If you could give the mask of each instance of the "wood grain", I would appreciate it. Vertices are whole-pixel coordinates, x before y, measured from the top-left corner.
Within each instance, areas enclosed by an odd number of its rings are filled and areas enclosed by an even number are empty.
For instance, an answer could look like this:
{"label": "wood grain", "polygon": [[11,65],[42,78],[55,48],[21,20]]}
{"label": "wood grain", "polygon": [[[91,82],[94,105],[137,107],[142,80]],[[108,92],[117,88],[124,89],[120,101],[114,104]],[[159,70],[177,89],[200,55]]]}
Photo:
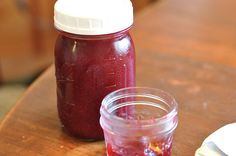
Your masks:
{"label": "wood grain", "polygon": [[[235,92],[236,83],[234,77],[236,76],[236,72],[234,68],[230,68],[216,64],[192,60],[174,55],[159,53],[155,51],[149,51],[145,49],[139,49],[139,55],[137,63],[137,69],[138,86],[148,86],[162,89],[170,93],[176,98],[179,105],[179,125],[174,139],[173,152],[173,156],[187,156],[194,155],[195,150],[199,147],[204,139],[211,133],[222,126],[229,123],[235,122],[236,117]],[[148,55],[144,55],[144,53],[148,53]]]}
{"label": "wood grain", "polygon": [[199,60],[215,63],[218,63],[233,67],[236,67],[236,55],[235,51],[236,47],[236,33],[235,29],[236,25],[236,21],[234,16],[236,13],[234,6],[236,6],[236,1],[230,0],[223,2],[220,0],[164,0],[145,9],[139,14],[137,16],[134,26],[133,34],[135,41],[136,48],[144,48],[148,50],[157,51],[164,53],[175,54],[179,56]]}
{"label": "wood grain", "polygon": [[[234,8],[235,1],[231,0],[226,1],[212,0],[181,0],[177,1],[173,0],[166,0],[149,7],[138,14],[135,22],[135,26],[132,32],[136,46],[137,58],[137,84],[140,86],[148,86],[162,89],[173,94],[179,104],[179,125],[175,134],[173,148],[173,156],[187,156],[194,155],[195,150],[200,146],[204,138],[217,129],[226,124],[234,122],[236,118],[236,94],[235,90],[236,86],[235,54],[236,30],[234,29],[236,22],[234,16],[236,11]],[[6,117],[0,126],[0,156],[11,156],[15,155],[24,156],[61,156],[105,156],[104,142],[96,142],[86,143],[71,137],[62,131],[57,115],[56,104],[54,69],[52,66],[30,87],[21,99]]]}
{"label": "wood grain", "polygon": [[[138,82],[138,86],[150,86],[166,90],[175,96],[179,104],[179,125],[175,136],[173,148],[173,155],[178,156],[186,156],[193,155],[194,151],[199,147],[204,138],[215,130],[224,125],[235,121],[236,116],[235,109],[236,111],[235,98],[236,94],[234,90],[236,82],[234,78],[236,74],[235,70],[227,67],[197,61],[193,61],[179,57],[150,51],[148,55],[142,55],[142,59],[138,60],[137,72]],[[0,130],[0,147],[5,150],[0,150],[0,156],[10,155],[9,156],[19,153],[18,155],[68,155],[72,156],[77,155],[101,156],[105,153],[103,142],[85,143],[69,136],[62,131],[57,115],[56,104],[55,86],[54,71],[52,66],[46,73],[31,86],[17,105],[8,115],[1,125]],[[139,50],[139,54],[145,51]]]}
{"label": "wood grain", "polygon": [[136,13],[137,13],[145,8],[149,5],[151,5],[154,1],[158,1],[156,0],[131,0],[133,4],[135,14]]}

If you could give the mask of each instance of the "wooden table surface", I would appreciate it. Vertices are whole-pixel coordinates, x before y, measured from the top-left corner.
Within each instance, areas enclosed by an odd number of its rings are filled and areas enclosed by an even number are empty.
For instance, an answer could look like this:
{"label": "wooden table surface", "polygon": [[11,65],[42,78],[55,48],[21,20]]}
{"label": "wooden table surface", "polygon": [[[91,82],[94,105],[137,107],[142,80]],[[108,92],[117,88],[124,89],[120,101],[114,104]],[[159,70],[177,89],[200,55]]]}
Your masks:
{"label": "wooden table surface", "polygon": [[[173,148],[173,156],[189,156],[194,155],[195,150],[200,146],[204,138],[217,129],[226,124],[231,123],[236,121],[236,44],[236,8],[236,1],[232,0],[223,1],[219,0],[164,0],[158,2],[144,10],[136,16],[135,25],[132,34],[136,45],[137,61],[137,84],[140,86],[147,86],[159,88],[165,90],[175,96],[179,104],[179,124],[175,134]],[[38,79],[32,84],[24,95],[3,121],[0,126],[0,156],[105,156],[105,148],[103,142],[96,142],[88,143],[82,142],[65,134],[61,129],[56,108],[56,94],[54,72],[53,65]]]}

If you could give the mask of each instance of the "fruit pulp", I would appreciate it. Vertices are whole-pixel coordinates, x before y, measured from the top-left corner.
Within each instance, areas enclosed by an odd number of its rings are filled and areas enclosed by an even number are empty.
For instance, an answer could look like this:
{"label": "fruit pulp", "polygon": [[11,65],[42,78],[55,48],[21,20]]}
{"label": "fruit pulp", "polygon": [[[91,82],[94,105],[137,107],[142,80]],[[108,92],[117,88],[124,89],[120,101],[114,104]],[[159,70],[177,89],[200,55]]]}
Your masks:
{"label": "fruit pulp", "polygon": [[107,147],[107,156],[171,156],[171,142],[165,141],[153,141],[147,144],[140,142],[136,142],[122,143],[124,144],[120,146],[109,144],[108,142]]}

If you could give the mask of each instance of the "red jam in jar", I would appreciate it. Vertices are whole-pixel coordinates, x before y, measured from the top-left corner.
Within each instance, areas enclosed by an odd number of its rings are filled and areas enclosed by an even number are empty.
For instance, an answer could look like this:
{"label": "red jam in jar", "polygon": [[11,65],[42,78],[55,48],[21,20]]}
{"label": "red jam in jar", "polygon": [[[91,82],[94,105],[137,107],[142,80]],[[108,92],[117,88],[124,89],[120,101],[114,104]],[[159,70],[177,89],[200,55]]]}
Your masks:
{"label": "red jam in jar", "polygon": [[[88,3],[92,0],[81,1],[81,0],[76,1],[58,0],[55,6],[55,27],[60,31],[55,47],[55,63],[57,86],[57,106],[60,120],[66,131],[73,135],[86,140],[96,140],[103,139],[103,133],[99,123],[99,107],[100,109],[102,99],[109,93],[118,89],[135,85],[135,61],[134,46],[129,31],[132,24],[132,16],[128,15],[129,20],[122,21],[124,14],[118,14],[118,10],[115,8],[111,16],[107,16],[108,12],[104,15],[99,13],[96,16],[96,9],[92,13],[83,8],[89,7]],[[116,3],[119,4],[119,0],[114,4],[106,0],[101,0],[101,2],[92,1],[97,3],[97,9],[101,9],[103,7],[104,12],[109,11]],[[117,21],[112,18],[112,16],[119,17]],[[107,5],[103,6],[100,3],[105,3],[106,1]],[[130,1],[127,4],[132,8]],[[85,12],[80,13],[80,9]],[[132,11],[128,13],[132,15]],[[113,22],[118,22],[117,25]]]}
{"label": "red jam in jar", "polygon": [[107,95],[102,102],[102,105],[100,111],[101,115],[100,119],[100,123],[102,127],[104,132],[105,140],[107,151],[107,156],[171,156],[171,152],[173,136],[174,131],[178,123],[177,112],[177,104],[175,100],[172,96],[165,92],[160,90],[151,88],[130,87],[128,88],[124,88],[113,92]]}
{"label": "red jam in jar", "polygon": [[[122,146],[115,149],[113,148],[115,147],[110,144],[107,144],[107,152],[108,156],[128,156],[126,155],[133,156],[171,156],[171,149],[172,144],[170,143],[172,140],[167,140],[160,142],[160,141],[149,143],[149,145],[147,146],[145,146],[141,143],[139,141],[131,143],[129,141],[129,143],[126,148],[123,144]],[[167,146],[167,143],[169,143],[171,144]]]}

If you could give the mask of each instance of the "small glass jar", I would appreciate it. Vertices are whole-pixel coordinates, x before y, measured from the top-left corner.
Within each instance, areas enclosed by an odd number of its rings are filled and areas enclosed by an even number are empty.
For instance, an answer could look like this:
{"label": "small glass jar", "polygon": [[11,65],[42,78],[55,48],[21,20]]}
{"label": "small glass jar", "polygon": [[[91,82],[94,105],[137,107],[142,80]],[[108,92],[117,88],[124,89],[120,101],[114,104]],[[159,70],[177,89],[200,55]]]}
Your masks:
{"label": "small glass jar", "polygon": [[170,156],[171,152],[173,133],[178,124],[177,111],[177,104],[174,98],[166,92],[156,89],[146,88],[132,87],[118,90],[107,95],[102,102],[100,110],[101,117],[100,118],[100,123],[103,129],[104,133],[107,150],[107,156]]}

